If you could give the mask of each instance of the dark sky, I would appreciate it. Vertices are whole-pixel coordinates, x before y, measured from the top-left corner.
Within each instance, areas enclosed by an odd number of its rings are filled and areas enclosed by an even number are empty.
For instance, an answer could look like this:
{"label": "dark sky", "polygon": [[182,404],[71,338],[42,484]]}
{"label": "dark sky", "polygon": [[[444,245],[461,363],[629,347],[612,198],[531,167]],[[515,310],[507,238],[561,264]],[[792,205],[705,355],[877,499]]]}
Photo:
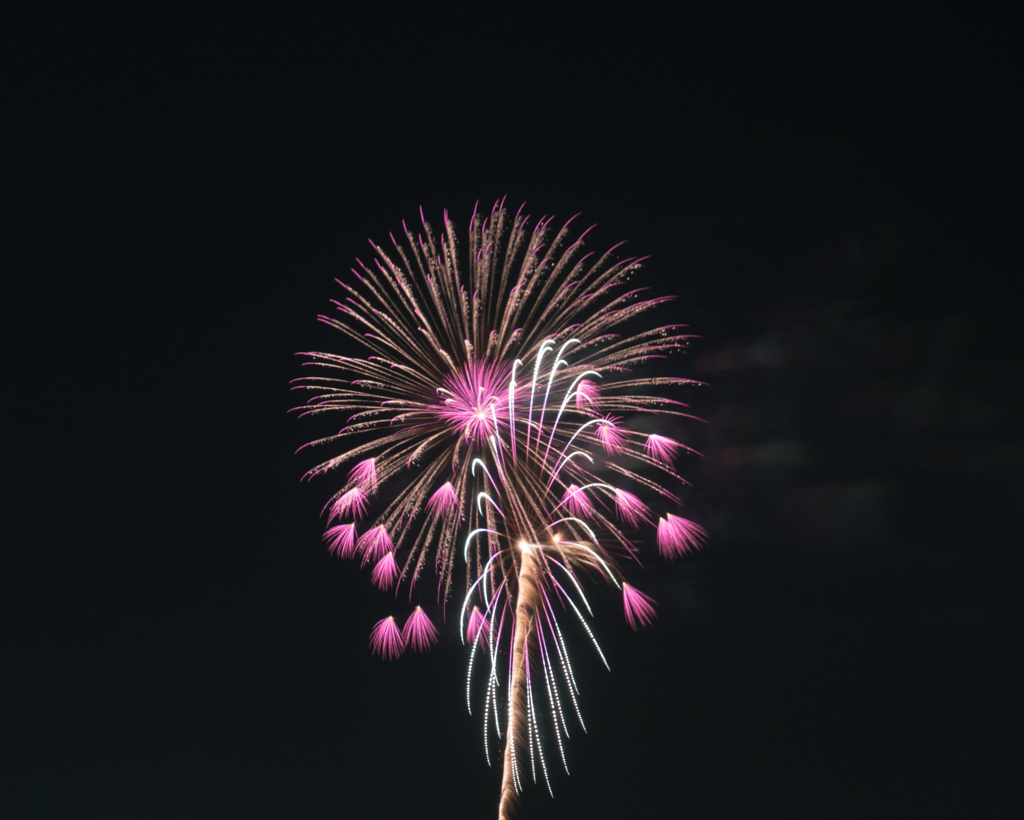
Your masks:
{"label": "dark sky", "polygon": [[357,15],[262,7],[233,15],[149,6],[26,20],[14,26],[8,118],[18,214],[6,224],[17,264],[8,285],[9,455],[5,678],[8,818],[494,817],[500,775],[484,763],[478,722],[464,713],[464,652],[450,624],[435,652],[387,666],[368,654],[367,631],[388,608],[355,567],[331,559],[322,544],[320,511],[331,482],[298,483],[311,460],[293,451],[325,428],[289,413],[299,350],[336,348],[341,339],[315,322],[355,257],[423,209],[435,221],[444,207],[464,226],[476,200],[526,202],[528,211],[597,223],[591,249],[628,239],[633,252],[652,256],[641,277],[656,292],[680,295],[662,318],[689,323],[701,339],[676,371],[706,381],[693,406],[708,423],[680,431],[705,457],[688,465],[690,511],[713,535],[702,555],[671,566],[650,562],[645,585],[662,604],[657,630],[632,635],[608,597],[596,619],[613,671],[580,661],[589,734],[569,741],[570,776],[526,793],[523,818],[1005,816],[1018,794],[1016,584],[1009,571],[1022,500],[1021,355],[1015,327],[1022,227],[1018,56],[1013,19],[899,10],[756,11],[730,3],[702,12],[488,3],[467,11],[390,6]]}

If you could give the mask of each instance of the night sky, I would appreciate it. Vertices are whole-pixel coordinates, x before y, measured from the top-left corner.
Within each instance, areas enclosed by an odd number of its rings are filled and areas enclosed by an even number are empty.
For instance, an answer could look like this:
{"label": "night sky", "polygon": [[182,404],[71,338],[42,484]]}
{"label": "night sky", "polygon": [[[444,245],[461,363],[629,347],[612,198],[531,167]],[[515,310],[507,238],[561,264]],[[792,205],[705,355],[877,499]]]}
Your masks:
{"label": "night sky", "polygon": [[683,463],[688,513],[712,533],[703,553],[669,566],[650,554],[639,584],[660,602],[656,629],[632,634],[613,595],[596,592],[596,623],[611,673],[574,640],[588,734],[575,732],[567,747],[571,773],[525,793],[522,818],[1016,817],[1020,768],[1018,588],[1012,564],[1024,500],[1019,288],[1022,228],[1018,19],[928,9],[796,13],[715,3],[716,13],[493,2],[466,10],[395,5],[356,15],[258,7],[234,14],[137,7],[26,19],[12,25],[6,132],[14,135],[5,330],[8,372],[4,562],[5,818],[494,818],[501,771],[486,768],[478,719],[464,712],[465,651],[450,620],[435,651],[386,665],[369,654],[367,632],[392,606],[356,566],[331,558],[320,539],[332,479],[299,483],[316,458],[296,448],[338,425],[293,414],[299,350],[344,350],[342,336],[317,323],[354,259],[423,210],[436,223],[444,208],[464,227],[478,199],[594,224],[591,251],[628,239],[631,253],[651,256],[636,281],[677,298],[658,319],[689,324],[699,340],[666,371],[708,383],[687,398],[705,421],[667,427],[704,454]]}

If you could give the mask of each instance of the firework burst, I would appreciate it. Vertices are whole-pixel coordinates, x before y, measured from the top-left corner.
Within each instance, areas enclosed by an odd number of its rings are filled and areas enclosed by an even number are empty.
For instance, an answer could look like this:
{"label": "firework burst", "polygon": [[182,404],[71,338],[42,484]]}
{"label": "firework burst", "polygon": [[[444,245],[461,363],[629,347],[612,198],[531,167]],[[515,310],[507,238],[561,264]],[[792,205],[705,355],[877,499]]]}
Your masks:
{"label": "firework burst", "polygon": [[[473,212],[464,255],[447,212],[439,235],[425,221],[416,235],[403,224],[403,242],[392,236],[388,251],[373,243],[374,260],[356,265],[333,315],[319,319],[355,340],[367,354],[357,357],[318,352],[302,354],[316,373],[297,382],[296,388],[311,391],[304,413],[341,415],[346,422],[338,433],[311,443],[337,452],[308,472],[307,477],[345,470],[346,477],[325,507],[329,524],[324,536],[332,552],[371,567],[370,580],[384,591],[407,589],[409,598],[432,563],[441,604],[452,598],[456,566],[466,566],[458,629],[470,647],[467,704],[472,707],[473,669],[487,670],[482,698],[486,756],[491,759],[490,726],[503,742],[500,817],[508,817],[527,772],[550,783],[540,726],[555,737],[563,766],[571,716],[583,723],[561,617],[576,622],[604,660],[587,618],[586,585],[601,580],[622,590],[624,616],[634,629],[656,618],[652,599],[626,582],[620,563],[638,555],[637,530],[657,520],[657,541],[662,555],[673,559],[698,547],[705,534],[698,525],[668,511],[681,502],[666,486],[683,482],[673,465],[685,446],[666,436],[640,434],[623,421],[643,413],[688,417],[683,403],[659,396],[662,390],[694,382],[680,377],[636,378],[632,368],[686,346],[682,326],[659,327],[623,334],[619,327],[669,298],[651,298],[627,285],[641,258],[615,259],[618,246],[599,256],[583,252],[583,235],[572,237],[571,220],[556,231],[549,217],[535,223],[497,203],[488,216]],[[377,622],[371,633],[371,649],[385,659],[396,659],[407,647],[423,651],[437,640],[437,629],[418,605],[400,630],[393,616]]]}

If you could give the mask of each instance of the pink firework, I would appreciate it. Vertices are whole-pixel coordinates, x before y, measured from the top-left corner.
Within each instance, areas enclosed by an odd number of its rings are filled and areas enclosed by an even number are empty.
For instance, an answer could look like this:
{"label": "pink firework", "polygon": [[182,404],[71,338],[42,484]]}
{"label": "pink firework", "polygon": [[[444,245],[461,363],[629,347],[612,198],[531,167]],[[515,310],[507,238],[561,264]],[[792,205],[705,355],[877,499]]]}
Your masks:
{"label": "pink firework", "polygon": [[[311,477],[348,469],[348,480],[331,503],[331,523],[350,523],[370,513],[369,493],[381,500],[370,529],[383,526],[392,539],[404,581],[413,586],[422,572],[437,566],[441,597],[453,595],[458,540],[487,522],[485,511],[475,502],[489,480],[473,461],[490,455],[490,438],[508,435],[512,448],[529,443],[546,428],[555,430],[547,443],[555,455],[567,444],[563,419],[605,417],[607,423],[585,429],[573,446],[588,449],[597,441],[607,457],[634,452],[607,414],[679,413],[681,403],[657,395],[661,389],[684,383],[681,379],[631,378],[629,368],[683,350],[689,339],[678,326],[651,327],[627,334],[624,327],[669,298],[648,296],[628,284],[643,260],[636,257],[616,258],[618,247],[594,256],[583,249],[586,232],[574,233],[571,219],[559,228],[548,216],[536,221],[497,202],[490,212],[475,212],[462,239],[446,214],[439,231],[424,219],[417,231],[404,224],[386,247],[372,244],[373,259],[356,263],[349,276],[338,280],[342,293],[334,303],[335,313],[319,319],[362,347],[366,355],[349,356],[323,352],[304,353],[310,374],[295,385],[309,394],[304,414],[332,414],[344,420],[340,431],[310,444],[335,451],[307,474]],[[489,558],[484,545],[465,562],[470,583]],[[565,471],[569,478],[581,478],[575,459]]]}
{"label": "pink firework", "polygon": [[649,457],[656,461],[669,466],[673,463],[676,454],[682,445],[672,439],[659,435],[653,434],[648,437],[645,449]]}
{"label": "pink firework", "polygon": [[[657,542],[663,557],[673,559],[696,548],[706,533],[697,525],[671,513],[680,503],[670,488],[682,481],[674,465],[684,445],[660,434],[643,436],[621,425],[644,416],[686,416],[684,404],[661,394],[689,382],[681,378],[636,377],[632,371],[684,349],[688,341],[680,326],[628,328],[666,298],[650,297],[629,284],[642,259],[617,259],[618,246],[600,255],[583,251],[584,237],[546,217],[537,222],[498,203],[488,214],[474,214],[462,239],[446,214],[438,232],[425,221],[415,233],[406,226],[387,248],[373,245],[374,259],[359,263],[344,280],[334,315],[320,319],[364,348],[364,356],[304,353],[311,374],[296,386],[311,393],[303,413],[343,418],[340,431],[310,444],[332,450],[307,476],[341,475],[329,508],[326,541],[333,554],[360,558],[374,585],[388,592],[434,590],[445,606],[461,584],[452,581],[456,566],[467,568],[458,632],[470,646],[466,704],[473,706],[473,669],[486,669],[482,708],[486,717],[484,754],[491,757],[490,727],[498,727],[503,712],[500,818],[507,818],[528,776],[550,784],[543,736],[555,742],[563,766],[569,720],[583,719],[566,636],[573,622],[604,660],[589,621],[588,585],[609,584],[622,591],[625,618],[632,628],[653,624],[653,601],[626,582],[625,564],[638,555],[657,515]],[[371,649],[384,659],[397,659],[407,646],[423,652],[438,640],[437,628],[417,604],[400,631],[392,616],[376,623],[371,634]],[[438,583],[417,585],[418,577],[435,570]]]}
{"label": "pink firework", "polygon": [[371,574],[371,581],[374,585],[383,590],[389,590],[400,575],[400,571],[395,560],[395,555],[393,550],[386,553],[376,564]]}
{"label": "pink firework", "polygon": [[355,554],[356,544],[356,532],[354,523],[336,525],[328,529],[324,535],[324,539],[328,542],[329,550],[341,558],[351,558]]}
{"label": "pink firework", "polygon": [[426,504],[426,511],[436,519],[457,516],[460,510],[459,497],[451,482],[446,482],[431,495]]}
{"label": "pink firework", "polygon": [[356,483],[363,490],[367,492],[376,492],[377,488],[377,477],[375,463],[375,459],[371,458],[360,462],[353,467],[349,473],[349,481]]}
{"label": "pink firework", "polygon": [[407,619],[402,631],[403,639],[406,645],[419,652],[424,652],[437,642],[438,632],[429,618],[421,607],[417,606]]}
{"label": "pink firework", "polygon": [[657,538],[659,549],[662,555],[670,560],[687,554],[699,548],[703,540],[707,538],[707,533],[703,528],[691,521],[668,513],[664,518],[659,518],[657,528]]}
{"label": "pink firework", "polygon": [[624,610],[627,621],[633,630],[637,631],[640,625],[649,626],[653,624],[653,619],[657,618],[653,605],[655,601],[629,584],[624,582],[622,586]]}
{"label": "pink firework", "polygon": [[636,495],[621,489],[615,489],[615,505],[616,511],[620,518],[631,526],[636,527],[642,522],[650,521],[650,510]]}
{"label": "pink firework", "polygon": [[587,379],[582,379],[578,384],[575,398],[577,410],[581,412],[589,412],[594,410],[598,405],[599,397],[598,386],[594,381]]}
{"label": "pink firework", "polygon": [[596,430],[596,437],[609,455],[618,455],[626,450],[626,439],[623,431],[617,424],[620,419],[610,416],[605,416],[598,424]]}
{"label": "pink firework", "polygon": [[368,504],[366,494],[363,489],[356,487],[342,493],[331,505],[331,520],[350,516],[357,519],[362,518],[365,513]]}
{"label": "pink firework", "polygon": [[362,562],[365,566],[367,562],[377,561],[389,552],[393,553],[393,543],[386,529],[382,526],[376,526],[360,536],[357,542],[357,549],[363,556]]}
{"label": "pink firework", "polygon": [[574,484],[570,484],[566,489],[562,498],[562,504],[569,514],[576,517],[588,515],[592,512],[593,508],[590,500],[583,489]]}
{"label": "pink firework", "polygon": [[385,660],[394,660],[400,657],[404,650],[404,639],[392,615],[378,622],[371,631],[370,646],[373,652]]}

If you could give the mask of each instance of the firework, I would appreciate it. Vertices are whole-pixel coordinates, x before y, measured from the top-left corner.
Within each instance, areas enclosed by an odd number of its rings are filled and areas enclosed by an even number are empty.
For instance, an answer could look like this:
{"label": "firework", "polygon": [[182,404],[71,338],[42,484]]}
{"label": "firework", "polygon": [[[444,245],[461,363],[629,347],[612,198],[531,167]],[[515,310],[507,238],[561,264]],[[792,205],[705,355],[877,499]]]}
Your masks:
{"label": "firework", "polygon": [[[563,766],[571,715],[583,723],[562,618],[574,621],[605,660],[587,620],[586,585],[601,580],[621,589],[625,619],[635,629],[655,619],[653,600],[626,582],[620,563],[638,555],[638,531],[658,518],[657,541],[662,555],[672,559],[697,548],[706,534],[698,525],[672,513],[681,502],[665,485],[682,483],[674,462],[688,448],[668,436],[640,434],[626,421],[644,413],[687,417],[686,406],[659,393],[693,381],[676,377],[636,378],[633,367],[686,347],[682,325],[622,333],[619,327],[671,297],[648,297],[627,285],[641,258],[614,259],[618,246],[599,256],[583,252],[583,234],[572,239],[570,220],[556,232],[549,217],[532,226],[521,210],[513,215],[499,202],[487,216],[473,212],[464,255],[447,213],[439,235],[425,221],[416,235],[403,224],[403,242],[392,237],[389,249],[373,244],[374,260],[356,265],[327,323],[359,344],[364,356],[303,353],[315,373],[296,384],[312,393],[303,412],[344,417],[344,428],[311,444],[335,450],[306,477],[344,470],[347,477],[326,504],[328,549],[342,558],[358,558],[379,589],[416,595],[418,582],[432,565],[441,604],[453,598],[455,567],[465,565],[465,586],[459,607],[460,635],[470,645],[467,702],[471,709],[474,667],[487,676],[482,693],[486,757],[491,760],[490,725],[503,743],[500,817],[508,817],[527,771],[551,785],[540,731],[554,735]],[[376,623],[369,645],[381,657],[394,660],[407,648],[424,651],[437,640],[437,629],[418,605],[400,630],[393,616]]]}

